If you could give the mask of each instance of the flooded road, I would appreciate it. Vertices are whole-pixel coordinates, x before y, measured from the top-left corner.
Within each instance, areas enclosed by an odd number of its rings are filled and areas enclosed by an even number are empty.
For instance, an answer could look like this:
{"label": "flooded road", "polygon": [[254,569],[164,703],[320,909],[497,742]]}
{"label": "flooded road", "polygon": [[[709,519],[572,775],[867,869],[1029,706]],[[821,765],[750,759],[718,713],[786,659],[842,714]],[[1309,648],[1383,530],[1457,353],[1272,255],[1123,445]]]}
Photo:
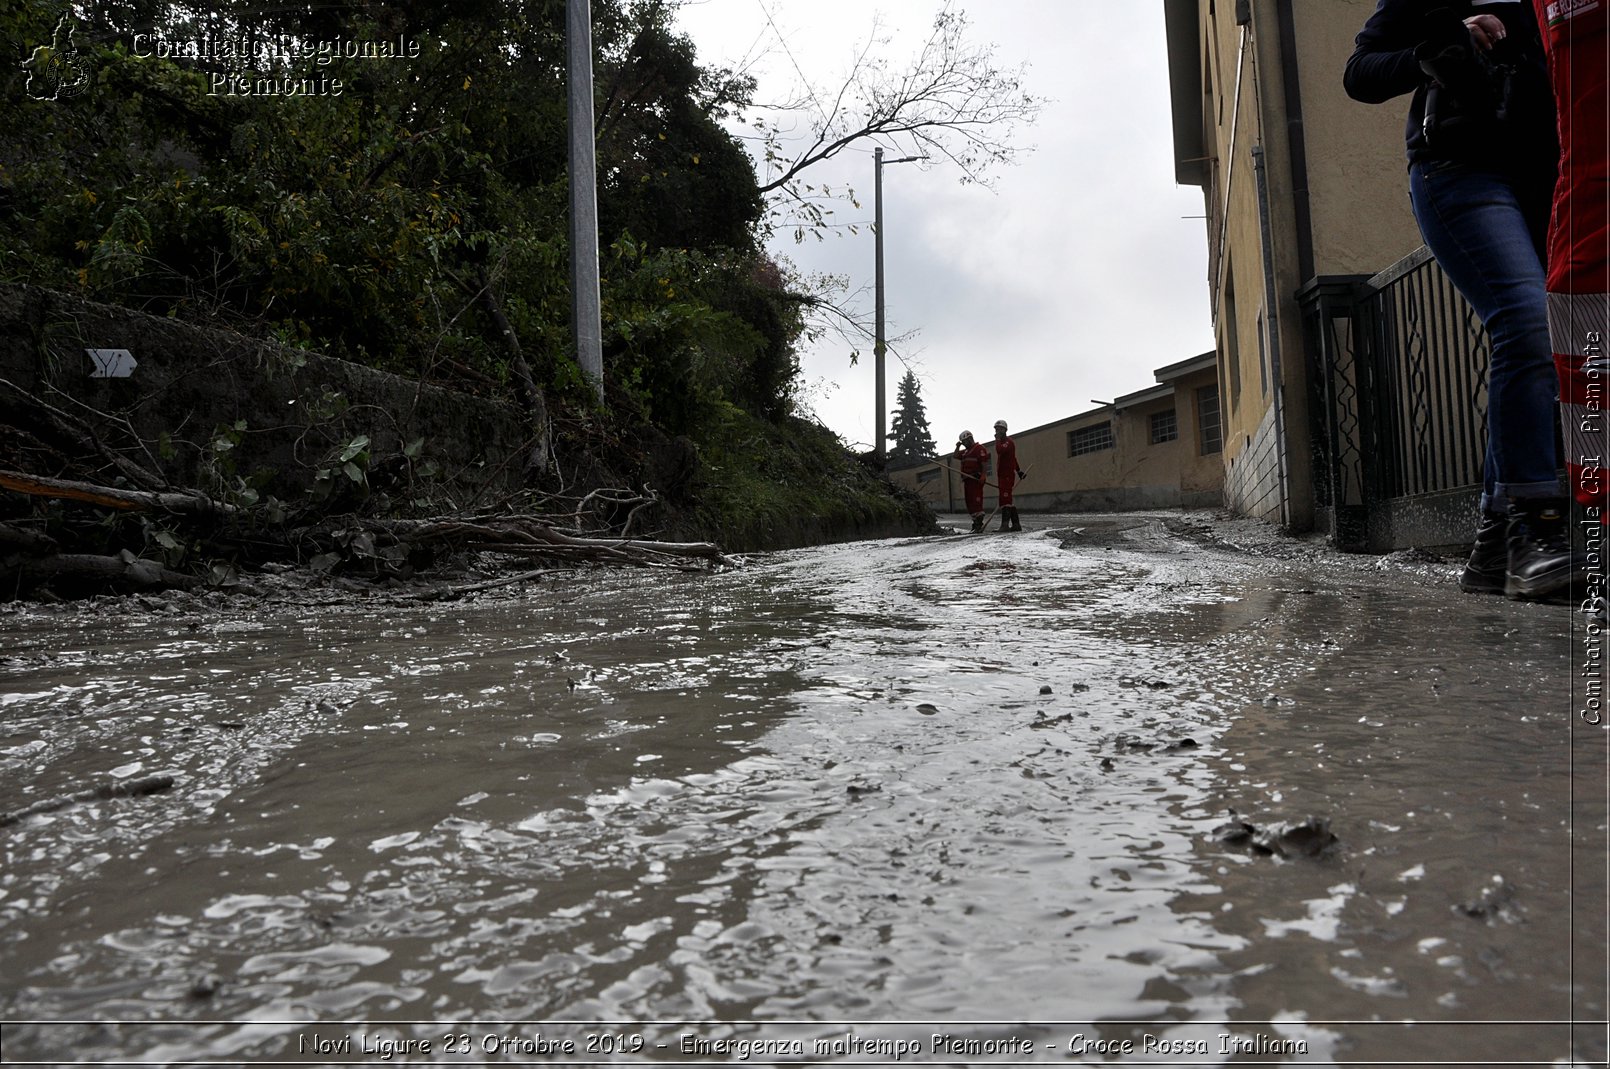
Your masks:
{"label": "flooded road", "polygon": [[1302,542],[1238,540],[1187,515],[1027,520],[1028,533],[861,543],[761,556],[718,576],[600,571],[484,601],[265,606],[221,598],[15,611],[0,618],[0,1004],[5,1060],[171,1063],[722,1062],[1227,1064],[1602,1064],[1605,1057],[1605,732],[1585,721],[1584,636],[1567,609],[1459,595],[1450,565],[1333,556]]}

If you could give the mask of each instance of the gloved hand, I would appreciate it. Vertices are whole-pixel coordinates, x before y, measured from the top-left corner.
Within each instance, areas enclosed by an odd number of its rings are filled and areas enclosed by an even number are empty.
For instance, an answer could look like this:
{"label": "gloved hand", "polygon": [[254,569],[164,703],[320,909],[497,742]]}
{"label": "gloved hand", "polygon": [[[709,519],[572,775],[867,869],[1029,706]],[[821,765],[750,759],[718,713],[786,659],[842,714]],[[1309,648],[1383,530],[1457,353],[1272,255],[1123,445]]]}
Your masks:
{"label": "gloved hand", "polygon": [[1026,471],[1019,469],[1016,473],[1016,478],[1020,480],[1026,478]]}

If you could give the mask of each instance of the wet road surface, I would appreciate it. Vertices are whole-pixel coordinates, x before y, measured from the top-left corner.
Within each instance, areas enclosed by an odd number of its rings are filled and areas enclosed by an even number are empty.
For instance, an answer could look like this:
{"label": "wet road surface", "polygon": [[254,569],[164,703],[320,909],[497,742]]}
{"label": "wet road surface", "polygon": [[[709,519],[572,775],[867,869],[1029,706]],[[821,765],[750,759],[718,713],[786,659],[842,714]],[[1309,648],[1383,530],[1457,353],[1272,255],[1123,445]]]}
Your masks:
{"label": "wet road surface", "polygon": [[1028,533],[849,544],[760,557],[721,575],[596,572],[477,602],[255,606],[219,597],[14,611],[0,618],[0,1013],[6,1061],[417,1063],[693,1061],[927,1063],[1602,1064],[1605,1054],[1605,739],[1583,671],[1593,646],[1567,609],[1459,595],[1450,564],[1347,557],[1189,516],[1026,518]]}

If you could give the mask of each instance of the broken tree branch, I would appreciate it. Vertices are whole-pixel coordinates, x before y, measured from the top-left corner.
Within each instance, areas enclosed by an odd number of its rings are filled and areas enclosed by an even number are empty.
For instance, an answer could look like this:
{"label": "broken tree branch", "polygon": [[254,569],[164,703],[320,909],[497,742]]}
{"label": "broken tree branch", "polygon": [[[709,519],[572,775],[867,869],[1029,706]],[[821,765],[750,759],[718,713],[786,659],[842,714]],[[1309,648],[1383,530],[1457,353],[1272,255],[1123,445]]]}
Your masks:
{"label": "broken tree branch", "polygon": [[165,511],[188,515],[221,518],[237,515],[241,511],[234,506],[214,500],[198,493],[181,491],[154,492],[124,489],[83,482],[32,475],[14,471],[0,470],[0,488],[28,495],[78,501],[124,511]]}

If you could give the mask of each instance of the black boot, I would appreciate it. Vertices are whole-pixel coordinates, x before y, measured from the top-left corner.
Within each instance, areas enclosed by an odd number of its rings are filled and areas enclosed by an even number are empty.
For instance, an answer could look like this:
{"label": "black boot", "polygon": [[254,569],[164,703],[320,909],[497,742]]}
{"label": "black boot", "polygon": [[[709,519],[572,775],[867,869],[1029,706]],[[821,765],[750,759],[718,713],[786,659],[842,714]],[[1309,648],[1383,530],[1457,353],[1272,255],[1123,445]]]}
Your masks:
{"label": "black boot", "polygon": [[1508,560],[1508,544],[1507,540],[1508,518],[1504,513],[1483,510],[1470,555],[1459,581],[1460,589],[1468,593],[1484,593],[1501,594],[1505,591]]}
{"label": "black boot", "polygon": [[1585,586],[1588,570],[1587,562],[1572,549],[1567,523],[1568,503],[1564,497],[1518,498],[1511,501],[1507,534],[1508,557],[1505,592],[1510,598],[1536,600],[1568,594],[1573,585]]}
{"label": "black boot", "polygon": [[1010,508],[1011,530],[1014,532],[1022,532],[1022,527],[1020,521],[1018,510],[1015,505]]}
{"label": "black boot", "polygon": [[982,514],[973,514],[972,533],[982,533],[984,530],[985,516]]}
{"label": "black boot", "polygon": [[1001,522],[998,530],[1003,533],[1007,532],[1011,530],[1010,524],[1011,506],[1004,506],[1000,508],[1001,518]]}

